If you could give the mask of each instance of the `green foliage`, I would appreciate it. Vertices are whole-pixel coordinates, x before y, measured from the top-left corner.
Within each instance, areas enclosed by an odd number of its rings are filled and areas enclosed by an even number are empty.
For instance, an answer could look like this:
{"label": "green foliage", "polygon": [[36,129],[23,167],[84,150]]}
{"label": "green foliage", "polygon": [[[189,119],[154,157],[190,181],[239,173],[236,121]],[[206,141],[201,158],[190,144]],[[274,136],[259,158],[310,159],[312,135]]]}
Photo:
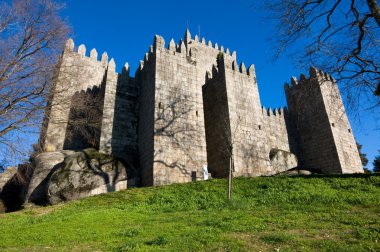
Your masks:
{"label": "green foliage", "polygon": [[231,202],[226,201],[226,189],[227,181],[219,179],[160,187],[140,188],[101,195],[50,207],[33,208],[0,216],[0,231],[2,235],[0,242],[1,251],[158,251],[291,251],[380,251],[380,221],[378,217],[380,188],[380,176],[371,174],[353,175],[319,176],[238,178],[234,179],[234,194]]}
{"label": "green foliage", "polygon": [[380,172],[380,150],[378,150],[379,154],[379,155],[376,156],[373,162],[374,169],[372,170],[375,172]]}
{"label": "green foliage", "polygon": [[288,234],[280,233],[273,233],[271,234],[265,235],[261,237],[261,241],[262,239],[264,242],[269,244],[286,243],[292,240],[293,236]]}
{"label": "green foliage", "polygon": [[365,167],[363,169],[365,174],[366,173],[369,174],[367,173],[371,173],[373,172],[369,169]]}
{"label": "green foliage", "polygon": [[356,143],[359,154],[363,167],[365,167],[368,163],[367,154],[362,153],[362,145],[358,143]]}

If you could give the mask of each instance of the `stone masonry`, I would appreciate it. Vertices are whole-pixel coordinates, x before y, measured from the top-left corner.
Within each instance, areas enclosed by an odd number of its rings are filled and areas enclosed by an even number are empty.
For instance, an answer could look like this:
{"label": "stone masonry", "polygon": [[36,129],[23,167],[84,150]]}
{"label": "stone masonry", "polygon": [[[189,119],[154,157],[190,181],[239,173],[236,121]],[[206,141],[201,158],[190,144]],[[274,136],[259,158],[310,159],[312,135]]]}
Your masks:
{"label": "stone masonry", "polygon": [[45,151],[94,147],[105,153],[121,157],[134,172],[133,176],[141,177],[142,185],[159,185],[186,182],[203,179],[203,168],[206,164],[213,177],[226,177],[232,158],[235,176],[250,176],[271,175],[296,167],[318,170],[325,173],[354,173],[363,171],[353,134],[345,112],[336,82],[326,74],[311,67],[309,79],[302,75],[299,81],[293,78],[291,86],[285,85],[288,108],[267,109],[261,105],[254,66],[246,68],[243,62],[238,67],[236,53],[197,36],[193,37],[187,29],[183,40],[176,44],[172,39],[166,47],[164,39],[157,35],[136,72],[134,78],[130,75],[127,63],[120,74],[115,71],[116,65],[112,58],[108,63],[108,56],[104,52],[99,62],[95,48],[87,58],[85,45],[81,45],[74,52],[74,42],[69,39],[57,67],[50,99],[46,110],[40,141]]}

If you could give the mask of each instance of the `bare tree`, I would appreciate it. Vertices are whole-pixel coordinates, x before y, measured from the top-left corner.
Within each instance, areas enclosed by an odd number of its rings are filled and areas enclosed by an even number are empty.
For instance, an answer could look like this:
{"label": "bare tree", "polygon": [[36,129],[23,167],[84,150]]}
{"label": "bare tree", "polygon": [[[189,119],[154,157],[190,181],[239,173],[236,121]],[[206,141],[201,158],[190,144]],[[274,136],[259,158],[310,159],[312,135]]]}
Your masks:
{"label": "bare tree", "polygon": [[[228,200],[232,200],[232,190],[233,178],[233,174],[235,171],[235,165],[234,161],[233,152],[235,144],[236,136],[240,128],[241,120],[241,116],[237,116],[238,120],[231,124],[226,124],[229,122],[225,121],[224,125],[224,132],[226,143],[225,148],[225,152],[227,153],[229,160],[228,181]],[[225,115],[224,119],[229,121]]]}
{"label": "bare tree", "polygon": [[270,13],[270,17],[278,22],[277,33],[274,37],[277,47],[276,57],[286,53],[298,60],[301,67],[313,65],[329,73],[341,84],[341,88],[352,108],[356,109],[365,102],[369,101],[367,108],[379,109],[380,99],[374,95],[380,95],[380,52],[380,9],[376,0],[277,0],[273,1],[266,1],[266,6]]}
{"label": "bare tree", "polygon": [[13,0],[11,4],[1,0],[0,7],[0,144],[5,156],[15,152],[20,153],[22,144],[16,142],[18,138],[25,138],[25,134],[37,133],[41,122],[51,84],[55,62],[63,46],[68,30],[67,26],[58,13],[62,6],[51,0]]}
{"label": "bare tree", "polygon": [[234,151],[236,143],[236,137],[240,130],[241,132],[241,116],[238,114],[236,120],[229,120],[231,119],[228,112],[225,109],[221,114],[221,129],[222,131],[220,136],[221,140],[220,142],[223,143],[220,147],[219,151],[228,159],[228,182],[227,199],[230,200],[232,199],[233,185],[233,175],[235,171],[234,155]]}

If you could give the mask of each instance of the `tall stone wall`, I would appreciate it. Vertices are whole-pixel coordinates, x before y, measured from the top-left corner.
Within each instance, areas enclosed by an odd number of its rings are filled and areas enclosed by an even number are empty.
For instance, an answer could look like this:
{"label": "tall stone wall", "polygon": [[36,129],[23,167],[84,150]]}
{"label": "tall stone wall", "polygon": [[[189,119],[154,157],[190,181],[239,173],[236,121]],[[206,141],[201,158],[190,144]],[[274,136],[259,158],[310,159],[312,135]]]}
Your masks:
{"label": "tall stone wall", "polygon": [[239,66],[234,62],[231,64],[227,63],[221,63],[219,68],[220,74],[225,74],[227,93],[227,100],[229,112],[231,136],[234,147],[233,152],[235,174],[238,176],[257,176],[265,173],[269,167],[269,147],[264,140],[265,136],[262,120],[262,112],[255,71],[252,64],[247,71],[243,62]]}
{"label": "tall stone wall", "polygon": [[270,147],[272,149],[277,149],[293,153],[294,150],[291,146],[291,142],[293,141],[294,135],[290,129],[287,123],[288,119],[287,113],[287,109],[280,108],[278,109],[276,108],[274,109],[262,107],[262,114],[263,118],[261,127],[264,131],[266,136],[266,142]]}
{"label": "tall stone wall", "polygon": [[214,66],[212,73],[207,72],[206,77],[206,83],[202,88],[205,123],[205,128],[208,168],[213,177],[219,178],[228,176],[228,170],[230,163],[230,154],[231,152],[229,148],[231,137],[231,133],[229,112],[227,100],[227,95],[226,80],[224,75],[218,73],[218,69]]}
{"label": "tall stone wall", "polygon": [[[155,151],[154,143],[155,139],[154,125],[155,119],[155,106],[156,102],[155,95],[155,83],[156,63],[155,54],[151,49],[148,55],[143,62],[140,62],[140,65],[135,74],[136,83],[140,86],[139,105],[138,137],[138,148],[140,169],[142,184],[145,185],[154,185],[153,166]],[[163,47],[163,40],[160,36],[155,36],[154,43],[154,50],[155,52],[157,47]]]}
{"label": "tall stone wall", "polygon": [[56,72],[48,108],[45,117],[45,129],[41,131],[44,135],[41,136],[43,148],[49,151],[62,150],[64,146],[71,107],[76,105],[71,103],[74,94],[83,90],[92,89],[95,87],[101,88],[104,81],[107,65],[107,55],[103,53],[101,61],[97,60],[97,53],[94,48],[90,53],[90,57],[86,57],[86,49],[83,44],[78,47],[77,51],[74,51],[74,42],[70,38],[67,42]]}
{"label": "tall stone wall", "polygon": [[98,149],[100,140],[101,129],[103,114],[104,90],[104,86],[99,87],[95,86],[91,89],[89,88],[85,90],[75,92],[72,96],[64,142],[63,149],[75,150],[93,147]]}
{"label": "tall stone wall", "polygon": [[119,74],[115,71],[116,65],[112,58],[108,65],[107,71],[105,77],[104,95],[103,108],[103,114],[101,130],[100,142],[99,151],[109,154],[113,152],[113,124],[116,122],[114,121],[115,105],[116,91]]}
{"label": "tall stone wall", "polygon": [[[162,38],[156,36],[153,55],[147,55],[142,72],[142,87],[140,100],[147,100],[151,107],[141,106],[140,115],[154,117],[141,119],[139,128],[151,129],[152,125],[143,125],[147,123],[153,125],[153,137],[148,136],[138,141],[151,140],[154,144],[148,143],[140,153],[140,159],[143,166],[143,183],[158,185],[191,181],[194,176],[200,177],[201,168],[206,162],[202,107],[200,85],[198,84],[196,68],[192,63],[191,59],[187,58],[186,49],[183,43],[179,47],[170,43],[168,49],[164,48]],[[145,154],[150,147],[154,147],[152,152]],[[148,95],[154,97],[154,102]],[[151,65],[150,60],[155,60]],[[154,72],[154,79],[151,77]]]}
{"label": "tall stone wall", "polygon": [[81,149],[89,147],[94,147],[105,153],[112,154],[125,160],[130,168],[138,169],[137,133],[138,89],[134,80],[129,77],[129,68],[126,63],[121,74],[116,72],[116,64],[112,58],[109,63],[107,53],[103,53],[100,61],[98,61],[98,54],[95,49],[91,50],[89,57],[86,56],[86,49],[84,45],[80,45],[74,52],[74,42],[70,38],[67,42],[56,71],[53,88],[45,116],[44,125],[40,140],[45,150],[50,151],[66,149]]}
{"label": "tall stone wall", "polygon": [[138,157],[137,135],[138,121],[138,88],[134,80],[129,75],[129,66],[127,62],[122,69],[121,73],[116,73],[116,64],[112,58],[108,65],[108,66],[105,78],[104,95],[104,101],[102,105],[103,111],[99,151],[105,153],[114,155],[116,157],[123,159],[126,163],[129,174],[127,175],[136,175],[139,164]]}
{"label": "tall stone wall", "polygon": [[224,53],[226,58],[233,59],[237,55],[226,52],[217,45],[212,46],[211,41],[207,46],[204,39],[199,41],[197,37],[192,38],[187,29],[184,39],[177,44],[172,39],[165,49],[164,40],[161,36],[156,36],[150,53],[146,55],[139,79],[141,80],[139,131],[139,146],[140,162],[142,169],[143,184],[152,184],[156,185],[185,182],[203,178],[203,166],[207,164],[203,109],[202,86],[205,81],[206,71],[211,69],[219,53]]}
{"label": "tall stone wall", "polygon": [[362,166],[350,125],[348,121],[336,82],[328,75],[314,68],[310,68],[310,78],[307,79],[305,75],[301,75],[299,82],[293,76],[291,87],[286,83],[285,88],[286,94],[292,126],[292,127],[297,130],[298,156],[300,160],[300,165],[305,168],[320,170],[325,173],[346,173],[363,172]]}
{"label": "tall stone wall", "polygon": [[284,113],[282,109],[276,110],[266,109],[261,107],[255,72],[253,65],[246,69],[244,63],[241,63],[239,69],[235,61],[229,62],[221,58],[218,68],[214,68],[212,78],[207,80],[203,88],[203,93],[205,113],[206,130],[207,150],[208,160],[210,171],[217,177],[224,177],[228,175],[229,159],[232,152],[236,176],[250,176],[267,175],[278,173],[278,167],[272,167],[270,154],[273,149],[284,151],[289,153],[290,149]]}
{"label": "tall stone wall", "polygon": [[139,105],[138,100],[139,88],[136,83],[134,78],[130,78],[129,69],[129,65],[127,64],[122,68],[122,73],[118,75],[118,79],[116,89],[116,97],[114,93],[113,96],[115,98],[114,105],[112,129],[112,154],[123,159],[129,168],[132,168],[136,176],[139,165],[137,141],[138,117],[138,113]]}

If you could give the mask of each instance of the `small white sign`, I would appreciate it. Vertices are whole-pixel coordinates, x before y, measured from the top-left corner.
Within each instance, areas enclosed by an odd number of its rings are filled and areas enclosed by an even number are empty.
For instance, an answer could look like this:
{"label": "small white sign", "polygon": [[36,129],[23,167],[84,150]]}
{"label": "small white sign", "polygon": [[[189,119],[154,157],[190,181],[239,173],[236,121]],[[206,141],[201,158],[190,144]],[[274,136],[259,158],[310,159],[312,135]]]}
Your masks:
{"label": "small white sign", "polygon": [[208,170],[207,165],[203,165],[203,168],[204,180],[208,180],[209,178]]}

